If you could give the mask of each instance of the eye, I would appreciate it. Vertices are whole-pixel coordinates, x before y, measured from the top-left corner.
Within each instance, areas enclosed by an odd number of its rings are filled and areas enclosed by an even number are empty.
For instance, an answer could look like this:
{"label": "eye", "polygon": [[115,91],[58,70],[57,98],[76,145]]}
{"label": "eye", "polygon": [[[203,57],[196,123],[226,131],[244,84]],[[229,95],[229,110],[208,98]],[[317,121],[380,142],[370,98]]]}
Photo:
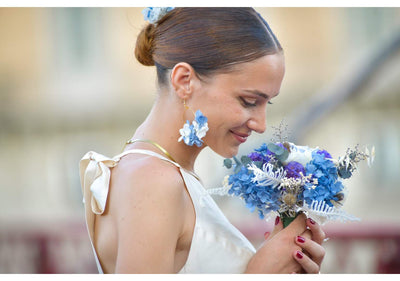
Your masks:
{"label": "eye", "polygon": [[267,101],[269,102],[267,103],[272,105],[273,103],[271,101]]}
{"label": "eye", "polygon": [[257,105],[257,99],[255,98],[245,98],[241,97],[240,99],[242,100],[243,104],[247,107],[253,107]]}

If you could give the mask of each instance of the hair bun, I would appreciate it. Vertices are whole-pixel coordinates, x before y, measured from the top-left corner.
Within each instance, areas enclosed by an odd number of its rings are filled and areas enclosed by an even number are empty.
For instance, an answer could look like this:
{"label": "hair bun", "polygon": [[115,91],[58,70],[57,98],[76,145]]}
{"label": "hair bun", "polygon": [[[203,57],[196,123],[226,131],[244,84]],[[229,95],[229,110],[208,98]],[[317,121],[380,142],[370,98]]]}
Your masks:
{"label": "hair bun", "polygon": [[142,64],[146,66],[151,66],[155,65],[153,58],[153,42],[155,30],[155,25],[151,24],[149,24],[144,28],[142,29],[137,38],[135,50],[135,56],[138,61]]}

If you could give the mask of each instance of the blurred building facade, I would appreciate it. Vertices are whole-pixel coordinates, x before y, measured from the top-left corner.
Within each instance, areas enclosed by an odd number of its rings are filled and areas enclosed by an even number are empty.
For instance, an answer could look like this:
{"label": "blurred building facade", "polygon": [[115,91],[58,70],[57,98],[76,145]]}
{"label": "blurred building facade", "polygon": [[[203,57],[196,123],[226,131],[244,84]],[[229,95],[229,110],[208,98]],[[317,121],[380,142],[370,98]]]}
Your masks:
{"label": "blurred building facade", "polygon": [[[0,135],[0,195],[0,273],[28,273],[43,272],[82,273],[95,271],[94,262],[84,224],[84,215],[77,163],[86,151],[93,150],[108,156],[118,154],[126,141],[146,116],[156,95],[155,69],[141,66],[133,56],[136,37],[144,24],[140,8],[0,8]],[[372,170],[360,165],[360,175],[347,183],[350,193],[345,207],[348,212],[362,218],[362,223],[343,225],[327,225],[327,231],[331,238],[327,245],[327,257],[321,272],[366,273],[400,271],[393,258],[400,255],[400,223],[398,199],[400,195],[400,49],[394,49],[380,66],[368,65],[369,59],[400,35],[400,8],[258,8],[276,34],[285,50],[286,75],[279,95],[267,112],[268,127],[277,126],[282,118],[297,116],[299,105],[310,108],[314,100],[324,95],[332,95],[342,90],[345,81],[354,80],[363,69],[370,67],[375,70],[354,95],[342,102],[324,117],[315,117],[312,127],[304,125],[303,134],[296,140],[299,144],[324,147],[336,156],[342,155],[348,147],[357,143],[376,146],[376,159]],[[216,198],[226,215],[257,244],[270,223],[261,222],[244,208],[244,204],[235,198]],[[200,155],[196,168],[207,188],[219,186],[226,171],[222,166],[222,158],[207,150]],[[264,134],[256,136],[242,147],[240,153],[245,153],[271,137],[271,129]],[[348,262],[344,263],[342,256],[348,257]]]}

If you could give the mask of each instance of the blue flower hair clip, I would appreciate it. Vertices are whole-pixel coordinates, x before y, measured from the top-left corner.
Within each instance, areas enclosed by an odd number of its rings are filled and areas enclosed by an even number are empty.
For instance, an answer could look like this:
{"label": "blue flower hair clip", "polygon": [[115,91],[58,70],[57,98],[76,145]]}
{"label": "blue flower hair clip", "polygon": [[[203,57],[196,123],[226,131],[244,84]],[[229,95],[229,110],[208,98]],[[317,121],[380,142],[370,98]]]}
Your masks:
{"label": "blue flower hair clip", "polygon": [[169,12],[175,8],[173,7],[146,7],[142,12],[145,21],[149,21],[149,23],[154,24],[158,21]]}

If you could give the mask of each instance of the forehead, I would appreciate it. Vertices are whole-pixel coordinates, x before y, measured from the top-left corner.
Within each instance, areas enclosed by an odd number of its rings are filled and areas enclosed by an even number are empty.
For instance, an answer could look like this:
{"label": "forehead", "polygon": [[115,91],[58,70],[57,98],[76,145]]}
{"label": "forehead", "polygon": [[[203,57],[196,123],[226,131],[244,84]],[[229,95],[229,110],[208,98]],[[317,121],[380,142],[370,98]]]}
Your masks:
{"label": "forehead", "polygon": [[274,93],[278,93],[282,82],[285,70],[284,58],[283,54],[279,53],[278,54],[268,55],[262,57],[252,61],[238,64],[232,67],[231,72],[217,74],[212,77],[213,82],[212,83],[225,88],[231,88],[232,90],[243,89],[247,89],[256,90],[260,92],[264,92],[270,95]]}

